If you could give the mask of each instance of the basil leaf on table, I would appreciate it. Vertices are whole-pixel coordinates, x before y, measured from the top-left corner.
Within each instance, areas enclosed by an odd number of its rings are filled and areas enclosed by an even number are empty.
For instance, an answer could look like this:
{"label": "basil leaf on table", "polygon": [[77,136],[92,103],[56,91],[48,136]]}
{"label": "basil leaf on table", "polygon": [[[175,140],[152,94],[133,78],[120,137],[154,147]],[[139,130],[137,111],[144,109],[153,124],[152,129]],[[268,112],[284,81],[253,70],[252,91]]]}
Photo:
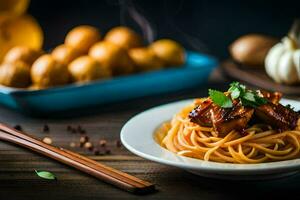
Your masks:
{"label": "basil leaf on table", "polygon": [[35,173],[40,177],[44,179],[52,180],[56,180],[56,176],[52,173],[47,171],[39,171],[35,170]]}

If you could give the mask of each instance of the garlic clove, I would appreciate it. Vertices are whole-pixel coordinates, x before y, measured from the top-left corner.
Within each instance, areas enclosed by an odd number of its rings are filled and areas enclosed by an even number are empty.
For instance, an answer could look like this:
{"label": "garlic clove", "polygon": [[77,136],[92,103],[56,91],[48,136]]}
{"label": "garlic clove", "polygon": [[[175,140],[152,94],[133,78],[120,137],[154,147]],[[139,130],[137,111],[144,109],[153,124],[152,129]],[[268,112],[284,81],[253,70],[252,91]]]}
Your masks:
{"label": "garlic clove", "polygon": [[293,62],[295,66],[297,71],[298,78],[300,81],[300,49],[299,49],[295,51],[293,55]]}
{"label": "garlic clove", "polygon": [[282,40],[282,42],[287,50],[292,50],[292,51],[296,49],[297,49],[297,46],[296,42],[292,39],[288,37],[284,37]]}
{"label": "garlic clove", "polygon": [[283,44],[282,43],[278,43],[273,47],[269,51],[265,60],[265,66],[266,72],[275,82],[280,83],[282,82],[279,76],[278,71],[278,67],[279,60],[278,58],[282,55],[285,50],[285,48]]}
{"label": "garlic clove", "polygon": [[294,64],[293,59],[293,51],[285,51],[279,60],[278,67],[278,74],[280,78],[283,82],[287,84],[291,84],[295,83],[299,81],[297,71]]}

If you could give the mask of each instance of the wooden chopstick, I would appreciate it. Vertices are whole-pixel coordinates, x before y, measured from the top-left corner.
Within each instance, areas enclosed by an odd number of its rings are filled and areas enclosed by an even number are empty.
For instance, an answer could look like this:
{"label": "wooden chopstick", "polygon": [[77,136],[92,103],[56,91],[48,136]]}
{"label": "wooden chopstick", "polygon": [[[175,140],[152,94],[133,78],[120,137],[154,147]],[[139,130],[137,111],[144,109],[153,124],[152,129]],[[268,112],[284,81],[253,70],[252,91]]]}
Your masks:
{"label": "wooden chopstick", "polygon": [[[91,165],[92,163],[95,167],[96,168],[100,170],[104,168],[110,171],[112,171],[122,176],[127,176],[129,175],[123,172],[107,166],[99,163],[93,160],[88,158],[81,155],[68,150],[61,148],[61,150],[62,150],[77,157],[90,163]],[[150,185],[148,184],[153,185],[148,182],[142,180],[134,176],[131,176],[130,179],[131,181],[135,181],[135,182],[140,184],[141,186],[145,186],[145,185],[149,186]]]}
{"label": "wooden chopstick", "polygon": [[[135,184],[132,180],[135,180],[136,184],[137,187],[144,187],[142,186],[150,184],[146,182],[141,180],[134,177],[127,178],[128,175],[128,174],[119,171],[101,164],[97,162],[85,157],[78,154],[61,148],[60,150],[64,152],[61,152],[66,156],[71,158],[76,160],[81,163],[85,164],[87,162],[91,163],[88,165],[93,168],[99,168],[97,169],[103,171],[103,173],[115,175],[117,177],[124,179],[126,176],[126,180],[132,183],[133,184]],[[24,139],[41,146],[41,145],[53,151],[58,151],[59,149],[50,145],[44,143],[16,130],[12,130],[8,127],[6,126],[2,126],[2,124],[0,124],[0,130],[8,131],[12,131],[9,133],[12,134],[20,138]],[[97,163],[97,166],[95,166],[95,163]],[[76,158],[72,158],[73,156]],[[72,155],[67,155],[70,154]]]}
{"label": "wooden chopstick", "polygon": [[6,125],[0,123],[0,139],[11,142],[16,144],[30,149],[34,151],[47,156],[58,161],[82,171],[91,175],[106,182],[116,186],[127,191],[135,193],[144,193],[154,191],[155,189],[154,185],[148,182],[139,179],[135,177],[125,173],[104,165],[97,162],[81,155],[62,148],[58,148],[42,142],[22,132],[9,127]]}

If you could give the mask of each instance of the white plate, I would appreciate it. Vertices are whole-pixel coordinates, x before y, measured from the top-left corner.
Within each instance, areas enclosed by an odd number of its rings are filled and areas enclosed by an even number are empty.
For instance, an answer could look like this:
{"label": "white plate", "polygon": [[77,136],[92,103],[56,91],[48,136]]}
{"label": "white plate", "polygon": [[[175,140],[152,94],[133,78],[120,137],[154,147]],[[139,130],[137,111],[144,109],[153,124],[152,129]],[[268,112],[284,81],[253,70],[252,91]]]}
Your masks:
{"label": "white plate", "polygon": [[[121,141],[128,150],[137,155],[149,160],[164,164],[181,168],[202,176],[212,177],[226,179],[260,179],[273,178],[290,175],[296,173],[300,170],[300,159],[257,164],[242,164],[220,163],[195,159],[177,155],[161,147],[154,139],[154,132],[162,123],[169,120],[183,107],[192,102],[192,100],[185,100],[156,107],[143,112],[130,119],[123,127],[121,131]],[[282,99],[281,103],[285,105],[290,103],[296,110],[300,110],[300,102],[287,99]]]}

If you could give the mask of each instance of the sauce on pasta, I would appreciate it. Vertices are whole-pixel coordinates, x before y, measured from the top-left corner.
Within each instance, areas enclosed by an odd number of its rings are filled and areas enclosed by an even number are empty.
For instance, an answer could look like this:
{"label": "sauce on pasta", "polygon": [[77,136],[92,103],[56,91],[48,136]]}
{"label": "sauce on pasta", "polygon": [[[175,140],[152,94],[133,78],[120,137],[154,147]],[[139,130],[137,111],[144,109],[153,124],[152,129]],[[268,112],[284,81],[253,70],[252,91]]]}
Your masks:
{"label": "sauce on pasta", "polygon": [[300,131],[296,129],[294,130],[286,130],[281,132],[267,124],[258,124],[249,125],[243,132],[235,130],[231,130],[228,134],[221,136],[217,134],[213,127],[206,127],[190,121],[189,114],[195,107],[197,104],[193,103],[183,108],[179,113],[177,113],[170,122],[166,122],[162,126],[158,128],[155,134],[155,140],[163,147],[179,155],[208,161],[212,161],[224,163],[237,163],[250,164],[286,160],[299,158],[300,154]]}

